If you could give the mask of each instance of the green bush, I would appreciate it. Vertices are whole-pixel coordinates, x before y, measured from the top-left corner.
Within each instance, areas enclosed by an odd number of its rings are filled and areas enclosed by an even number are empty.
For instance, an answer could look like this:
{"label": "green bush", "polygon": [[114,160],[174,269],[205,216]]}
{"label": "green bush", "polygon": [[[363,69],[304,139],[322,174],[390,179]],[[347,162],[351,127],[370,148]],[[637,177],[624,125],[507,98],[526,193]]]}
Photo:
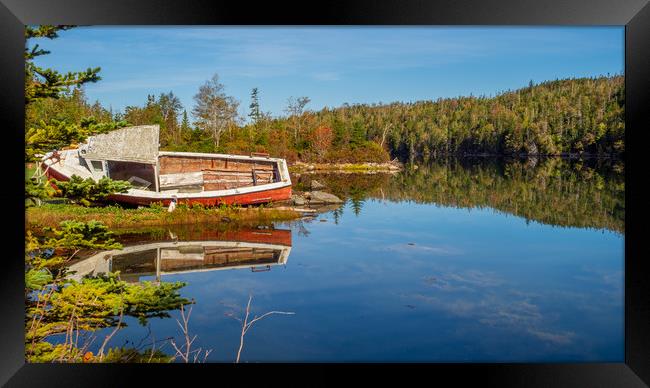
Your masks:
{"label": "green bush", "polygon": [[82,179],[80,176],[73,175],[69,181],[58,181],[54,180],[55,184],[60,191],[62,196],[69,199],[74,203],[78,203],[85,206],[89,206],[107,198],[110,195],[116,193],[125,193],[131,188],[131,184],[126,181],[115,181],[107,177],[103,177],[98,182],[91,178]]}
{"label": "green bush", "polygon": [[41,201],[51,197],[55,194],[55,191],[49,183],[49,181],[42,179],[41,180],[31,177],[33,178],[26,178],[25,183],[25,192],[26,206],[37,205],[41,203]]}

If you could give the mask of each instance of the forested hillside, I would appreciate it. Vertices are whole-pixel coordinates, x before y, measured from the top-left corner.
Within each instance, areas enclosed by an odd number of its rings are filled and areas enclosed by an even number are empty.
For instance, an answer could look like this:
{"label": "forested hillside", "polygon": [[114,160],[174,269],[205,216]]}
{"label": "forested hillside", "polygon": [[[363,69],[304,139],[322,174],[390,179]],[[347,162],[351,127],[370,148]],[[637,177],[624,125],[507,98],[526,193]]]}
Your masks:
{"label": "forested hillside", "polygon": [[[302,114],[304,132],[293,149],[299,157],[333,159],[352,157],[355,149],[361,148],[369,141],[387,150],[391,157],[436,156],[447,154],[547,154],[580,153],[618,155],[624,153],[624,77],[617,76],[551,81],[504,93],[492,98],[474,96],[409,103],[394,103],[386,105],[353,105]],[[285,128],[291,128],[295,119],[290,117],[272,122],[276,138],[290,137]],[[271,143],[279,151],[286,151]],[[320,132],[331,132],[325,137]]]}
{"label": "forested hillside", "polygon": [[80,90],[74,90],[58,99],[43,99],[30,104],[27,111],[27,152],[41,152],[83,140],[86,135],[105,131],[125,125],[157,124],[161,125],[161,145],[164,150],[237,153],[264,152],[293,161],[346,162],[385,161],[397,157],[401,159],[438,157],[444,155],[511,154],[582,154],[620,156],[624,154],[624,76],[549,81],[489,97],[472,96],[405,103],[346,105],[314,111],[308,110],[309,97],[288,101],[287,116],[275,117],[261,111],[257,88],[253,90],[248,123],[237,114],[238,100],[223,93],[223,87],[216,77],[205,85],[213,86],[212,97],[204,84],[193,112],[195,116],[201,115],[200,101],[222,101],[223,119],[211,127],[199,117],[191,123],[187,110],[172,92],[148,97],[144,106],[129,106],[122,112],[111,112],[97,103],[89,104]]}

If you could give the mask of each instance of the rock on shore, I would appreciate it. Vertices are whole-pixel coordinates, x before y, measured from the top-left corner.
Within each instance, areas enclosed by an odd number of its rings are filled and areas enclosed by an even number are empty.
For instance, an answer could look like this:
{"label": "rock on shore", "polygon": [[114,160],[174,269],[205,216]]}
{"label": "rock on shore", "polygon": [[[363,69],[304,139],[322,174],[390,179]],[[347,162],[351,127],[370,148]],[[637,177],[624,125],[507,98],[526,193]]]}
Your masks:
{"label": "rock on shore", "polygon": [[320,190],[326,187],[325,186],[325,185],[316,180],[312,180],[310,184],[312,190]]}
{"label": "rock on shore", "polygon": [[297,195],[293,194],[291,197],[291,200],[294,205],[300,206],[304,206],[306,202],[304,197]]}

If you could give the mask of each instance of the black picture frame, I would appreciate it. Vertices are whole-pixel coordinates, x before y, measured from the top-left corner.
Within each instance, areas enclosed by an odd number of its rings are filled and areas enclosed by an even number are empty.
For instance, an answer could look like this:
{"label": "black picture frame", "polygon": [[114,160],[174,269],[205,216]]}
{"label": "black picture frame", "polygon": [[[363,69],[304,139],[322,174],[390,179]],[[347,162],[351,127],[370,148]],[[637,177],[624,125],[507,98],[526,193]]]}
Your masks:
{"label": "black picture frame", "polygon": [[[430,385],[451,377],[455,385],[470,382],[497,386],[638,387],[650,385],[650,278],[646,262],[650,257],[643,235],[648,206],[642,181],[647,174],[643,147],[647,142],[650,83],[650,6],[647,0],[556,0],[552,1],[518,0],[379,1],[365,0],[320,3],[274,2],[240,2],[149,0],[135,2],[131,0],[94,1],[74,0],[0,0],[0,110],[2,121],[3,157],[13,162],[3,164],[4,188],[0,191],[5,245],[0,285],[2,299],[0,384],[11,386],[122,386],[137,381],[149,384],[168,383],[174,378],[188,379],[198,377],[220,384],[225,374],[243,384],[285,382],[289,379],[291,384],[316,385],[341,382],[340,373],[357,372],[343,381],[374,378],[383,380],[390,375],[402,382],[410,381],[416,375]],[[221,365],[72,365],[24,364],[24,273],[20,258],[24,253],[23,149],[24,135],[24,28],[25,24],[130,25],[308,25],[625,25],[626,141],[625,314],[625,361],[621,363],[522,364],[426,364],[374,365],[363,364],[307,365]],[[294,370],[308,372],[306,379],[293,376]]]}

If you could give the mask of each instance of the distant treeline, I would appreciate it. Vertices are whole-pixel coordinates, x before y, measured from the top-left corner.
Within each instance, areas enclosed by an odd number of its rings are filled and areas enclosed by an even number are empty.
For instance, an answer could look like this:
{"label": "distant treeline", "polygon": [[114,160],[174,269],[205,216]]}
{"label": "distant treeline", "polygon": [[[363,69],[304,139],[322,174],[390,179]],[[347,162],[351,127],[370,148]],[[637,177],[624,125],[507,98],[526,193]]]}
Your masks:
{"label": "distant treeline", "polygon": [[[39,100],[27,108],[27,152],[41,152],[83,140],[87,135],[106,131],[126,125],[159,124],[161,128],[161,145],[163,149],[181,151],[238,153],[263,152],[292,161],[297,160],[316,162],[346,162],[385,161],[397,157],[401,159],[437,157],[445,155],[583,154],[617,156],[624,154],[624,76],[571,79],[551,81],[500,94],[495,97],[460,97],[410,103],[372,104],[358,104],[312,111],[308,110],[309,97],[290,98],[284,117],[273,117],[261,110],[258,89],[251,92],[250,119],[246,124],[236,113],[239,101],[222,93],[224,88],[215,77],[201,88],[195,99],[197,103],[193,110],[197,120],[191,123],[187,112],[173,92],[148,97],[145,106],[129,106],[122,112],[111,112],[97,103],[89,105],[82,91],[77,89],[56,99]],[[207,102],[218,101],[211,107]],[[211,121],[208,117],[220,117]]]}
{"label": "distant treeline", "polygon": [[566,227],[583,227],[609,230],[625,233],[625,186],[623,162],[607,160],[570,160],[562,158],[535,158],[502,160],[479,158],[445,158],[428,164],[419,164],[419,169],[409,164],[404,172],[396,175],[384,174],[305,174],[294,180],[296,188],[307,187],[313,178],[327,186],[329,191],[349,200],[355,213],[361,213],[365,201],[371,198],[394,201],[405,201],[463,208],[491,208],[540,223]]}
{"label": "distant treeline", "polygon": [[[461,97],[411,103],[396,103],[385,105],[355,105],[304,113],[302,118],[313,131],[323,127],[331,129],[334,135],[331,144],[332,153],[322,147],[314,148],[313,142],[305,141],[295,148],[299,156],[317,157],[324,154],[326,159],[336,159],[342,150],[353,150],[368,141],[380,145],[394,157],[398,156],[403,158],[457,154],[493,154],[497,155],[530,154],[556,155],[574,153],[585,153],[603,155],[622,155],[624,150],[624,77],[616,76],[552,81],[501,94],[495,97]],[[277,128],[291,128],[291,118],[274,121],[273,126]],[[306,133],[305,139],[314,138],[313,133]]]}

